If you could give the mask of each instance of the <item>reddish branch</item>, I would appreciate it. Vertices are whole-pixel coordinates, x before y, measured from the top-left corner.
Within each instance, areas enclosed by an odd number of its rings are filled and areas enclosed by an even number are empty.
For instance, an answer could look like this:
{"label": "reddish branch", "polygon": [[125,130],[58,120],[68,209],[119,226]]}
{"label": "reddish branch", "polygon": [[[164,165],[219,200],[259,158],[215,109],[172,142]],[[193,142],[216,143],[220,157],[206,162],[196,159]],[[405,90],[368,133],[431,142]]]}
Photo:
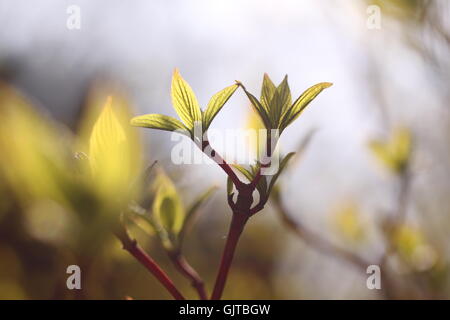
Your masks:
{"label": "reddish branch", "polygon": [[[264,203],[260,202],[255,208],[251,209],[253,199],[252,195],[255,190],[258,183],[261,178],[261,168],[259,168],[257,173],[253,179],[249,184],[243,183],[237,176],[231,167],[210,145],[208,140],[204,140],[201,146],[202,151],[217,163],[225,172],[233,183],[237,190],[237,199],[235,203],[233,202],[232,195],[228,195],[228,202],[233,212],[232,221],[231,221],[225,246],[222,256],[211,299],[216,300],[221,298],[234,255],[238,242],[246,223],[250,217],[264,207]],[[270,148],[270,141],[268,145]]]}
{"label": "reddish branch", "polygon": [[176,300],[184,300],[184,297],[175,286],[173,282],[169,277],[151,257],[138,245],[136,240],[130,238],[126,231],[122,229],[115,233],[116,235],[122,243],[124,249],[126,250],[140,262],[144,267],[148,269]]}
{"label": "reddish branch", "polygon": [[230,226],[226,243],[222,256],[219,270],[217,275],[215,284],[213,292],[211,298],[213,300],[218,300],[221,298],[225,285],[229,271],[238,242],[241,234],[243,230],[248,219],[248,215],[240,213],[233,213],[232,220]]}

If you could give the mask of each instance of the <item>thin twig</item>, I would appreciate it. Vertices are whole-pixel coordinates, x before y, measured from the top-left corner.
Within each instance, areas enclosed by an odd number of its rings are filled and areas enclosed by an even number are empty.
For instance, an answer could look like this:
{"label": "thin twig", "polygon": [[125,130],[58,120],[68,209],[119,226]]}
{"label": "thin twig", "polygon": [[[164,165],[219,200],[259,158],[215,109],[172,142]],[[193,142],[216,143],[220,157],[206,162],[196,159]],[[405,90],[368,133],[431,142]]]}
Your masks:
{"label": "thin twig", "polygon": [[142,265],[148,269],[176,300],[185,300],[184,296],[180,292],[175,286],[173,282],[170,278],[152,258],[138,245],[136,240],[130,238],[128,234],[124,228],[121,228],[115,232],[116,235],[121,242],[124,250],[128,251],[131,255],[135,257]]}

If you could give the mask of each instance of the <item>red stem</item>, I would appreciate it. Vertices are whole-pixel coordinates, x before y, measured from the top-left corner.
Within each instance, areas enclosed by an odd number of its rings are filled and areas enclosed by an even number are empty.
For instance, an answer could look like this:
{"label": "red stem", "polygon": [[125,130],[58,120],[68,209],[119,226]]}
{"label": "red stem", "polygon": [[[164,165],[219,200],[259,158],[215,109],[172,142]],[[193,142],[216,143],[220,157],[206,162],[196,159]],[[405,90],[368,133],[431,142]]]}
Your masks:
{"label": "red stem", "polygon": [[176,300],[185,300],[184,296],[183,296],[175,286],[173,282],[169,277],[149,255],[137,244],[136,240],[130,239],[126,232],[116,232],[117,236],[122,243],[124,249],[128,251],[132,255],[145,267],[148,269]]}
{"label": "red stem", "polygon": [[[215,151],[209,143],[209,141],[205,140],[202,145],[202,149],[201,149],[205,154],[219,165],[232,181],[238,190],[245,184],[240,180],[231,167],[220,155],[217,151]],[[210,152],[205,152],[205,150],[208,146],[210,148]]]}
{"label": "red stem", "polygon": [[243,214],[238,212],[233,214],[232,219],[230,226],[226,244],[223,253],[219,270],[216,280],[213,292],[211,298],[213,300],[218,300],[221,298],[225,285],[230,267],[233,259],[234,253],[236,248],[241,234],[248,219],[248,215]]}

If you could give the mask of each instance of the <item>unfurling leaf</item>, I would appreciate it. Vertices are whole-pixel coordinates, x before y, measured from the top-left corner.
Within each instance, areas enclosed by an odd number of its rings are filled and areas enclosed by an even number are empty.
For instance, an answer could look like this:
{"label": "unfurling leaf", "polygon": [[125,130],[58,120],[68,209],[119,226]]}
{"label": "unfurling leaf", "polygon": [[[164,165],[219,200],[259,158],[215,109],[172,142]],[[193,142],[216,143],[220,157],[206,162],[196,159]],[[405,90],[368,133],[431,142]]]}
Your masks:
{"label": "unfurling leaf", "polygon": [[131,119],[131,125],[141,127],[151,128],[156,129],[168,131],[174,131],[179,130],[184,131],[188,131],[188,129],[183,123],[176,119],[172,117],[164,115],[158,114],[148,114],[146,115],[138,116]]}
{"label": "unfurling leaf", "polygon": [[177,113],[189,130],[193,128],[195,123],[202,121],[202,115],[201,110],[196,97],[193,91],[190,86],[181,76],[178,70],[179,69],[175,69],[173,74],[171,91],[172,101],[174,107]]}
{"label": "unfurling leaf", "polygon": [[185,214],[181,199],[172,181],[161,170],[155,182],[156,192],[152,207],[154,218],[169,234],[178,234],[182,227]]}
{"label": "unfurling leaf", "polygon": [[215,117],[224,105],[238,88],[238,84],[235,84],[225,88],[214,95],[212,97],[209,102],[207,107],[203,115],[203,130],[206,131],[209,127]]}
{"label": "unfurling leaf", "polygon": [[280,123],[280,129],[283,130],[290,124],[297,119],[303,110],[307,107],[310,102],[316,98],[318,94],[319,94],[325,89],[333,85],[328,82],[324,82],[315,85],[309,88],[304,92],[300,96],[286,112],[282,116]]}

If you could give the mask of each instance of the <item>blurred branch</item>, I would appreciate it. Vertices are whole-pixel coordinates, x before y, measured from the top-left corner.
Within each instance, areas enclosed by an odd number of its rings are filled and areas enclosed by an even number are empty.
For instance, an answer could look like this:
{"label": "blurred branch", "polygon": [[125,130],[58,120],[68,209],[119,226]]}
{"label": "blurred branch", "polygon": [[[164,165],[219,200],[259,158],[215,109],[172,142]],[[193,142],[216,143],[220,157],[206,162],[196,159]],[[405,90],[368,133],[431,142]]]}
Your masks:
{"label": "blurred branch", "polygon": [[121,226],[116,230],[115,234],[121,242],[123,246],[123,249],[127,251],[133,256],[145,267],[150,271],[167,290],[176,300],[184,300],[184,297],[175,286],[173,282],[170,278],[160,267],[137,243],[136,239],[131,239],[124,226]]}
{"label": "blurred branch", "polygon": [[314,249],[327,255],[333,256],[351,264],[365,272],[367,267],[371,264],[356,254],[335,245],[331,242],[310,230],[300,222],[293,219],[286,209],[279,196],[272,198],[277,213],[286,227],[294,233],[309,246]]}

